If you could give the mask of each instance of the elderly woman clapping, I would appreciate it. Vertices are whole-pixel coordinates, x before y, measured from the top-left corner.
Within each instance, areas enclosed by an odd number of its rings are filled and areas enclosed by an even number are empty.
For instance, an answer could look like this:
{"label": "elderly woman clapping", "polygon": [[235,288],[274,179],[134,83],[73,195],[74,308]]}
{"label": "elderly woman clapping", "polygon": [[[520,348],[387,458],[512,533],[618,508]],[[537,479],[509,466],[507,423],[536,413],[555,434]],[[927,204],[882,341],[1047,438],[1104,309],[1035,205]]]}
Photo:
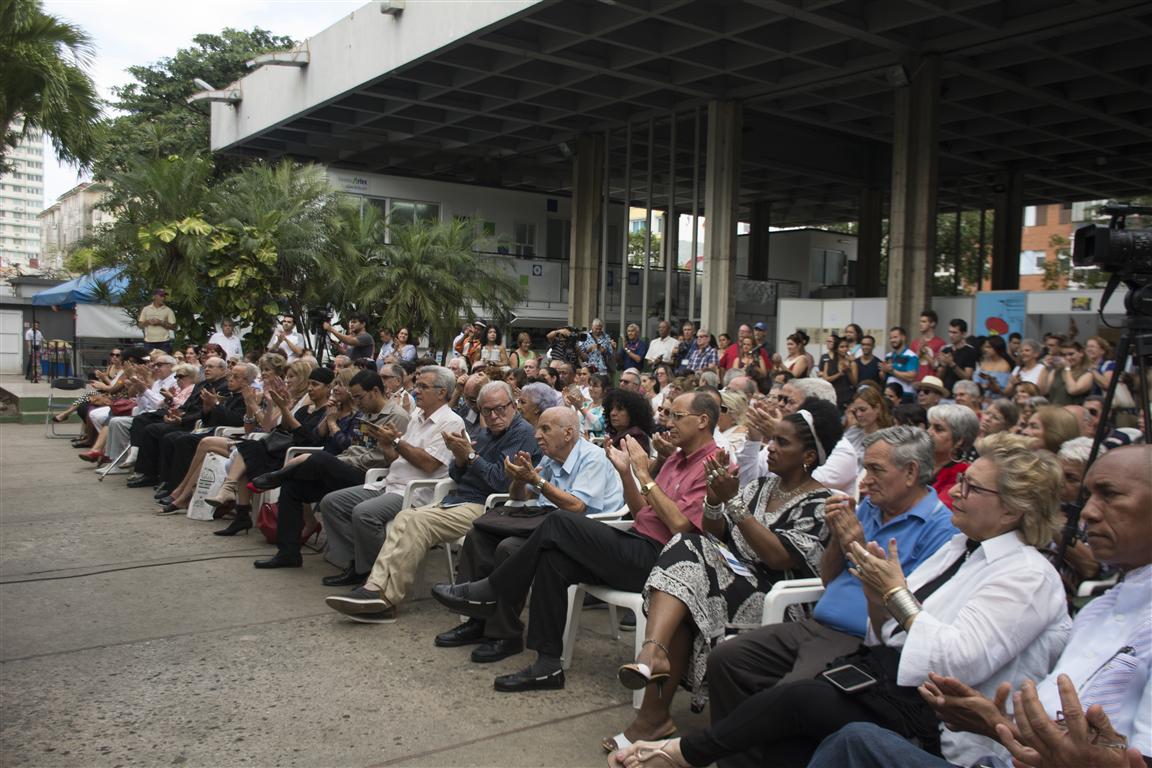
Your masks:
{"label": "elderly woman clapping", "polygon": [[952,508],[951,488],[956,484],[958,476],[970,466],[966,459],[979,430],[979,420],[974,412],[966,406],[951,404],[940,404],[930,408],[927,413],[929,424],[928,432],[933,444],[934,454],[934,472],[932,484],[942,502]]}
{"label": "elderly woman clapping", "polygon": [[[953,488],[953,524],[961,531],[905,578],[900,568],[895,540],[887,542],[887,552],[876,542],[853,542],[848,551],[868,598],[870,626],[864,646],[855,654],[829,661],[829,669],[814,679],[777,685],[754,695],[707,730],[659,744],[642,742],[612,756],[619,765],[704,766],[724,757],[760,746],[777,767],[804,766],[821,740],[850,722],[874,722],[902,734],[957,765],[970,765],[983,754],[1007,755],[997,743],[978,735],[945,730],[916,690],[932,672],[960,679],[991,699],[1002,682],[1017,687],[1023,680],[1044,678],[1066,641],[1070,625],[1060,578],[1035,547],[1046,545],[1059,523],[1062,472],[1053,455],[1034,452],[1016,437],[989,438],[981,455]],[[851,665],[852,679],[842,678],[834,669]]]}

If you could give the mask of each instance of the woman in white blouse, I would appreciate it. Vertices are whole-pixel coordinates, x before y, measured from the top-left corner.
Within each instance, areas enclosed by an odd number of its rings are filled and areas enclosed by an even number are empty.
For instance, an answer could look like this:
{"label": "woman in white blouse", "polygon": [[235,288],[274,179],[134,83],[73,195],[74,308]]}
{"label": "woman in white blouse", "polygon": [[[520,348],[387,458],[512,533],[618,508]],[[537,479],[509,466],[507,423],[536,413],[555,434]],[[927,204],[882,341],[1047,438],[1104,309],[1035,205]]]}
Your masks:
{"label": "woman in white blouse", "polygon": [[[759,692],[711,728],[661,743],[640,742],[611,756],[618,765],[706,766],[723,757],[757,747],[781,768],[804,766],[821,740],[849,722],[869,721],[925,741],[926,731],[910,732],[910,723],[940,734],[942,756],[955,765],[969,765],[984,754],[1008,755],[997,743],[979,736],[942,729],[931,710],[916,710],[916,690],[931,672],[956,677],[992,699],[999,684],[1007,681],[1015,689],[1023,680],[1044,678],[1064,647],[1071,625],[1059,576],[1036,548],[1048,543],[1059,527],[1062,474],[1057,460],[1046,452],[1034,452],[1017,436],[990,437],[981,456],[953,488],[953,524],[961,531],[906,578],[900,570],[895,541],[886,542],[887,552],[876,542],[852,544],[849,552],[868,597],[870,626],[862,653],[828,663],[862,665],[880,681],[848,693],[822,677],[781,685]],[[887,656],[893,659],[891,679],[866,662]]]}

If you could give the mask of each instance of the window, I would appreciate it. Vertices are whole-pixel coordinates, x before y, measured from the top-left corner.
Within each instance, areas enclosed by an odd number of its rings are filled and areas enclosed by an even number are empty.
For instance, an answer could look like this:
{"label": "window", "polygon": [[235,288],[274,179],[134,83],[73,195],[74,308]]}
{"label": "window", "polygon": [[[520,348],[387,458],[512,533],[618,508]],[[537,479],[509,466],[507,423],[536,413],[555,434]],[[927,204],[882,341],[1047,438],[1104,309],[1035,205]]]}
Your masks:
{"label": "window", "polygon": [[1036,206],[1036,226],[1044,226],[1047,224],[1048,210],[1048,206]]}
{"label": "window", "polygon": [[392,199],[390,205],[389,224],[394,225],[411,224],[417,221],[438,221],[440,217],[440,204],[434,203],[406,200]]}
{"label": "window", "polygon": [[1034,206],[1027,206],[1024,210],[1024,227],[1035,227],[1037,224],[1037,208]]}
{"label": "window", "polygon": [[1019,275],[1044,275],[1044,261],[1046,255],[1044,251],[1022,251],[1020,255],[1020,264]]}
{"label": "window", "polygon": [[1063,225],[1071,223],[1072,205],[1067,203],[1061,205],[1058,217],[1058,223]]}
{"label": "window", "polygon": [[513,231],[513,254],[519,256],[530,258],[536,257],[536,227],[535,223],[519,222],[514,222]]}
{"label": "window", "polygon": [[567,219],[549,219],[546,224],[546,246],[543,258],[561,260],[570,258],[571,236],[571,221]]}

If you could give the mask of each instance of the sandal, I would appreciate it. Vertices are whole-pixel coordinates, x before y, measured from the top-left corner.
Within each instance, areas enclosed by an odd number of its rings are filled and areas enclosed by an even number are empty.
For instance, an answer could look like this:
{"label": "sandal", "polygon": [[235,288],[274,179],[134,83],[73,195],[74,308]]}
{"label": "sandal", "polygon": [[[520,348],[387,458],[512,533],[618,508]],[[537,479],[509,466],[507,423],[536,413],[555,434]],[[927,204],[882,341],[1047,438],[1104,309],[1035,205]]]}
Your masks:
{"label": "sandal", "polygon": [[[654,673],[649,665],[639,662],[634,662],[620,666],[618,672],[618,679],[624,687],[630,690],[642,690],[650,684],[656,684],[658,692],[662,694],[662,689],[665,682],[670,679],[670,674],[666,672],[662,673]],[[666,657],[670,656],[668,649],[663,643],[653,639],[646,639],[641,646],[650,644],[654,645],[664,652]]]}
{"label": "sandal", "polygon": [[615,768],[624,768],[626,761],[628,757],[635,757],[637,764],[641,766],[650,765],[654,768],[692,768],[682,758],[678,761],[669,753],[665,749],[671,739],[666,739],[660,742],[640,741],[623,750],[612,753],[609,757],[609,765]]}
{"label": "sandal", "polygon": [[63,412],[57,414],[52,417],[52,420],[56,423],[60,424],[65,422],[70,418],[70,414],[64,413]]}
{"label": "sandal", "polygon": [[[612,737],[606,737],[599,743],[603,750],[610,754],[619,751],[624,750],[633,745],[634,742],[627,738],[623,731]],[[676,727],[672,727],[670,730],[655,738],[666,740],[675,735],[677,731]]]}

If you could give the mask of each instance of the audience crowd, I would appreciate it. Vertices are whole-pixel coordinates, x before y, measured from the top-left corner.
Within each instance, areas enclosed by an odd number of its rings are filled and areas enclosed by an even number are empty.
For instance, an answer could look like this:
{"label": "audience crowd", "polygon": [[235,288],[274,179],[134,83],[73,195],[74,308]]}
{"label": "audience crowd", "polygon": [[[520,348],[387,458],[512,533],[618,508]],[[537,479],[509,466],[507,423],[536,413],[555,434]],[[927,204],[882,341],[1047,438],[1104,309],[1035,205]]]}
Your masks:
{"label": "audience crowd", "polygon": [[[85,394],[54,419],[81,419],[80,458],[153,493],[160,514],[175,515],[202,501],[225,525],[212,533],[230,537],[258,525],[277,549],[255,568],[294,568],[322,530],[332,593],[325,604],[345,619],[369,625],[397,622],[430,547],[457,547],[455,582],[435,585],[432,596],[464,620],[433,638],[437,647],[473,646],[471,661],[484,664],[535,651],[522,670],[494,678],[497,692],[563,689],[568,587],[582,583],[642,594],[646,623],[639,655],[616,671],[623,688],[644,692],[642,706],[601,744],[613,766],[1049,766],[1087,768],[1152,764],[1152,447],[1145,445],[1138,394],[1150,384],[1116,367],[1104,338],[970,336],[965,320],[951,319],[942,338],[934,311],[920,313],[913,335],[898,325],[875,337],[854,323],[825,339],[818,357],[803,329],[787,335],[783,351],[772,350],[765,322],[739,326],[734,334],[661,319],[651,339],[632,323],[614,340],[597,318],[588,329],[554,328],[538,349],[528,332],[509,334],[480,320],[463,325],[443,361],[422,354],[410,329],[374,329],[361,313],[323,324],[324,364],[288,316],[266,341],[224,319],[203,344],[172,347],[170,314],[161,289],[139,317],[146,344],[114,349]],[[818,578],[824,590],[813,606],[791,605],[782,623],[761,625],[765,597],[777,583]],[[670,705],[679,686],[710,712],[710,727],[678,737]],[[211,457],[226,469],[207,492],[201,478]],[[1103,408],[1112,377],[1120,377],[1111,410]],[[1066,519],[1086,499],[1076,526]]]}

